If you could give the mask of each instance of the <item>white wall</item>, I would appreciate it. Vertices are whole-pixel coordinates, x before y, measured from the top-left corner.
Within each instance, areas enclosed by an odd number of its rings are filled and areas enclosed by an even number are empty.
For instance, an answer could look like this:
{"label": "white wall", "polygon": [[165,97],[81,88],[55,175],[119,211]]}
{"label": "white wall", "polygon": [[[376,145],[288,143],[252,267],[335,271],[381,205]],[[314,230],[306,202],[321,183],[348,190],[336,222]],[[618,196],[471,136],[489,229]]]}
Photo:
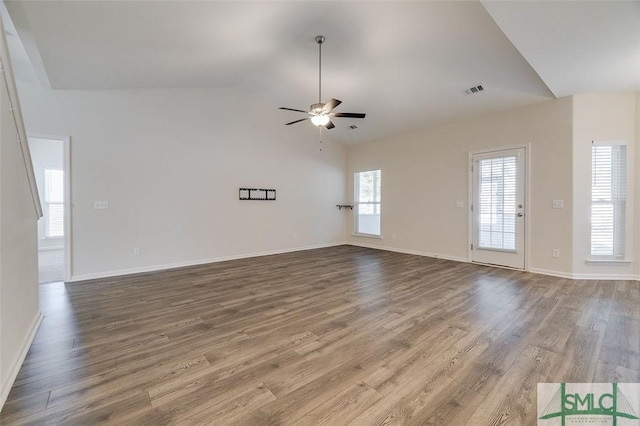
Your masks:
{"label": "white wall", "polygon": [[[40,317],[39,310],[36,221],[36,216],[20,146],[17,142],[16,126],[9,108],[9,102],[5,84],[0,80],[0,387],[0,409],[3,404],[9,391],[35,332]],[[0,37],[4,36],[0,24]]]}
{"label": "white wall", "polygon": [[[63,141],[57,140],[38,138],[29,138],[29,144],[40,200],[46,215],[45,196],[44,186],[45,184],[45,168],[63,169]],[[45,231],[45,217],[39,219],[38,224],[38,249],[62,248],[64,244],[64,237],[56,238],[46,238]]]}
{"label": "white wall", "polygon": [[[529,251],[529,268],[534,271],[567,276],[571,274],[572,262],[571,212],[572,208],[572,124],[572,98],[564,98],[539,104],[440,125],[423,130],[348,148],[349,197],[352,201],[352,175],[356,171],[382,168],[382,240],[351,236],[350,242],[404,251],[435,255],[447,258],[463,260],[468,259],[468,157],[470,151],[511,146],[530,145],[530,192],[529,215],[530,232]],[[551,209],[553,199],[564,200],[564,209]],[[551,255],[553,248],[559,248],[562,256],[554,259]],[[456,208],[456,201],[463,201],[465,208]],[[352,233],[353,225],[350,221],[348,230]]]}
{"label": "white wall", "polygon": [[[288,116],[260,99],[225,90],[197,89],[54,91],[21,84],[19,88],[28,132],[70,135],[72,140],[71,175],[73,279],[81,279],[263,253],[342,243],[346,234],[344,212],[334,207],[345,199],[346,148],[325,138],[323,151],[319,151],[318,130],[310,126],[284,126]],[[238,201],[238,187],[276,188],[276,202]],[[109,201],[110,210],[93,210],[93,201]],[[141,247],[141,256],[133,255],[134,247]]]}

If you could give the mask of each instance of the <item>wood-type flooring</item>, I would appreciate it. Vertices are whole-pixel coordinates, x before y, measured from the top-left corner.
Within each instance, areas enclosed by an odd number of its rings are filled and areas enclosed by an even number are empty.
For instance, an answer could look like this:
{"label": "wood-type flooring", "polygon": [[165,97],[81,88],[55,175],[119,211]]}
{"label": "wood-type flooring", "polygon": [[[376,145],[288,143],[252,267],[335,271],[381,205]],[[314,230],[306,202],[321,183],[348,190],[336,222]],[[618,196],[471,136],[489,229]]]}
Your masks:
{"label": "wood-type flooring", "polygon": [[0,415],[1,425],[44,424],[185,425],[200,424],[223,425],[346,425],[412,424],[457,425],[536,425],[536,385],[545,382],[640,382],[640,283],[636,281],[604,281],[570,280],[504,269],[349,246],[341,246],[128,276],[66,284],[60,283],[41,285],[41,305],[44,319]]}

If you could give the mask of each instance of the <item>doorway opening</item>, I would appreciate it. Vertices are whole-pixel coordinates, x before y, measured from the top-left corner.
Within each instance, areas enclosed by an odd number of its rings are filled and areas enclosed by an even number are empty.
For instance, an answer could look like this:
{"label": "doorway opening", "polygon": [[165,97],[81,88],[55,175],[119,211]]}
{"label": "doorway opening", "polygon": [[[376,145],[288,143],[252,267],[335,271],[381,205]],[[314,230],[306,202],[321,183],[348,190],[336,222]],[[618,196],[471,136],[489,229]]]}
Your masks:
{"label": "doorway opening", "polygon": [[69,167],[69,138],[40,135],[29,135],[28,139],[40,200],[43,210],[43,217],[39,219],[37,223],[39,283],[43,284],[57,282],[69,281],[71,272],[70,245],[70,208],[69,200],[70,190]]}

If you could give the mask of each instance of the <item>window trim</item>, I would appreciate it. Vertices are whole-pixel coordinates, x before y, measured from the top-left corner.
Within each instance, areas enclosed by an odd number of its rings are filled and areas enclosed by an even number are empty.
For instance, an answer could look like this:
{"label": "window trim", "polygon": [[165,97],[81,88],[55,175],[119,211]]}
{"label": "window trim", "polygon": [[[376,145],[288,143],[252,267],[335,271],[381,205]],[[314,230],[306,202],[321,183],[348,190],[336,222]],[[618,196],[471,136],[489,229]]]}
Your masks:
{"label": "window trim", "polygon": [[[374,169],[362,170],[354,172],[354,206],[355,210],[354,219],[354,229],[353,236],[364,237],[378,239],[382,239],[382,223],[381,219],[382,205],[381,200],[382,186],[381,181],[382,169],[380,168]],[[380,177],[380,201],[376,202],[359,202],[359,191],[360,185],[359,174],[368,172],[378,172]],[[376,234],[366,233],[358,231],[359,227],[359,217],[360,205],[377,205],[380,213],[380,233]]]}
{"label": "window trim", "polygon": [[[593,148],[599,146],[606,146],[610,147],[617,146],[625,146],[625,157],[624,162],[625,172],[625,193],[624,201],[625,203],[623,228],[626,229],[629,222],[630,212],[631,205],[628,201],[629,193],[629,182],[630,178],[629,171],[629,151],[627,141],[622,140],[610,141],[600,141],[592,140],[590,160],[591,165],[589,201],[589,221],[590,225],[589,234],[589,253],[584,262],[589,265],[621,265],[628,264],[632,262],[629,258],[629,239],[625,236],[625,240],[622,247],[623,254],[604,255],[592,254],[592,242],[593,238],[591,226],[593,219],[593,211],[592,209],[594,204],[593,197]],[[616,232],[614,228],[614,236]]]}
{"label": "window trim", "polygon": [[613,258],[605,256],[591,256],[586,259],[585,262],[588,265],[614,265],[623,266],[632,264],[633,260],[625,258]]}

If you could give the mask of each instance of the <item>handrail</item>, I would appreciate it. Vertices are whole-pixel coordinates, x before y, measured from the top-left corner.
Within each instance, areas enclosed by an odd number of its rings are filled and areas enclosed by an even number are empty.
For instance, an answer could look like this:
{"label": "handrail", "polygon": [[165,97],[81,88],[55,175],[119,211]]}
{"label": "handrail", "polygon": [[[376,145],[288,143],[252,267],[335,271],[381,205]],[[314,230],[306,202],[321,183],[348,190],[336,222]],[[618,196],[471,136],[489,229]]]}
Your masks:
{"label": "handrail", "polygon": [[0,70],[8,93],[10,105],[10,109],[16,129],[17,137],[17,142],[20,146],[24,164],[31,193],[37,219],[43,216],[43,212],[40,200],[29,147],[16,85],[3,23],[0,17]]}

